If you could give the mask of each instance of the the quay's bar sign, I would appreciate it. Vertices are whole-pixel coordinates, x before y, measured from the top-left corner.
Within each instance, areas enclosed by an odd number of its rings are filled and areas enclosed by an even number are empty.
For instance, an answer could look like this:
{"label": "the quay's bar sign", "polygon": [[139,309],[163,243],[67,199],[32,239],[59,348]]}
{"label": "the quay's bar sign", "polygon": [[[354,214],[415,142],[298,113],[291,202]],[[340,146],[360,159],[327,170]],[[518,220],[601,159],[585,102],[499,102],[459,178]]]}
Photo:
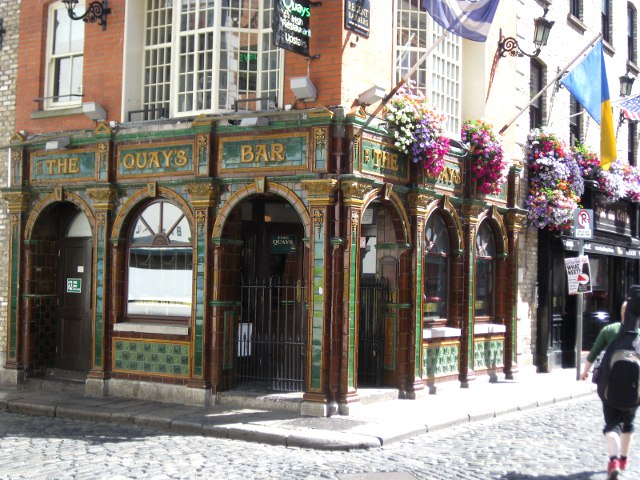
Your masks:
{"label": "the quay's bar sign", "polygon": [[52,180],[77,181],[83,181],[95,179],[96,171],[96,153],[94,149],[87,151],[77,151],[67,154],[60,154],[36,153],[32,156],[31,181],[35,183],[42,182],[48,182]]}
{"label": "the quay's bar sign", "polygon": [[193,145],[190,143],[181,143],[179,144],[173,144],[157,145],[141,147],[124,147],[119,149],[118,154],[118,177],[124,177],[152,176],[165,175],[188,174],[193,173]]}
{"label": "the quay's bar sign", "polygon": [[367,37],[369,36],[370,28],[370,4],[369,0],[345,0],[345,28]]}
{"label": "the quay's bar sign", "polygon": [[309,57],[309,48],[311,33],[309,26],[310,18],[310,0],[276,0],[273,24],[273,31],[274,45],[289,51]]}
{"label": "the quay's bar sign", "polygon": [[390,145],[363,139],[360,157],[361,172],[382,176],[387,179],[408,180],[408,165],[405,157],[401,156],[397,150]]}
{"label": "the quay's bar sign", "polygon": [[309,136],[306,132],[283,137],[262,137],[250,136],[238,138],[221,139],[219,151],[219,171],[224,172],[233,172],[267,170],[297,170],[308,169]]}

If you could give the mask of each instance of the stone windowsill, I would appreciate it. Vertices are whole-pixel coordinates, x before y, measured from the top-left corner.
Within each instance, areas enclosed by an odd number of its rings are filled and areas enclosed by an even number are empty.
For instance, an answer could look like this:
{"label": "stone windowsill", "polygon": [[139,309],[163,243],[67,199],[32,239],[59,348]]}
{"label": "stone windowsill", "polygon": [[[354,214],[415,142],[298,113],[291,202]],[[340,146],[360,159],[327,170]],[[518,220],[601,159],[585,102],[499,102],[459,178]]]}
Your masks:
{"label": "stone windowsill", "polygon": [[506,326],[501,324],[483,323],[479,324],[474,324],[474,335],[492,334],[499,333],[506,333]]}
{"label": "stone windowsill", "polygon": [[147,333],[153,334],[176,335],[181,335],[185,336],[189,334],[189,327],[186,325],[143,323],[128,322],[122,322],[114,325],[114,332],[124,332]]}
{"label": "stone windowsill", "polygon": [[450,327],[436,327],[432,328],[427,328],[423,329],[423,339],[448,338],[455,337],[459,337],[461,334],[461,329]]}

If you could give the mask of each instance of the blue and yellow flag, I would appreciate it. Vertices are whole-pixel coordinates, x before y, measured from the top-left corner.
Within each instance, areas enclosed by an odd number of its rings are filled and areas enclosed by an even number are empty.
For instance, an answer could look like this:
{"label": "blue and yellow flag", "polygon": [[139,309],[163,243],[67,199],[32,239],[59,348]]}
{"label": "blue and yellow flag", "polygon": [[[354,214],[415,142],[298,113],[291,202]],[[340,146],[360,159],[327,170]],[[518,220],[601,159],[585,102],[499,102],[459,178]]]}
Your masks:
{"label": "blue and yellow flag", "polygon": [[590,115],[600,126],[601,137],[600,142],[601,167],[608,170],[611,164],[616,158],[616,144],[612,111],[604,58],[602,40],[600,39],[591,51],[577,67],[561,80],[562,83]]}

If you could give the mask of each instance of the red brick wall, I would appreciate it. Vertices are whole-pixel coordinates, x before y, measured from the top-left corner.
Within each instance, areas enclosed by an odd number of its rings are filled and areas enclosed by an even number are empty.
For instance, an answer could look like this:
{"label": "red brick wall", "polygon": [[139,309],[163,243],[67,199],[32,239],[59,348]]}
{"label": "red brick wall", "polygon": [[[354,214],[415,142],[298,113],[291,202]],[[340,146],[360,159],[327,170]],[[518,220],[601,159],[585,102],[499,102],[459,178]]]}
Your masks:
{"label": "red brick wall", "polygon": [[[95,126],[95,122],[82,115],[58,116],[41,119],[31,119],[32,112],[42,109],[42,104],[33,101],[46,95],[45,83],[47,32],[47,14],[50,3],[36,0],[22,0],[19,51],[19,60],[16,105],[16,130],[25,130],[29,133],[91,128]],[[83,85],[84,94],[83,102],[96,101],[107,111],[109,119],[120,119],[123,50],[124,0],[115,0],[108,3],[113,12],[107,16],[107,28],[104,32],[101,26],[89,23],[85,24],[85,43]]]}

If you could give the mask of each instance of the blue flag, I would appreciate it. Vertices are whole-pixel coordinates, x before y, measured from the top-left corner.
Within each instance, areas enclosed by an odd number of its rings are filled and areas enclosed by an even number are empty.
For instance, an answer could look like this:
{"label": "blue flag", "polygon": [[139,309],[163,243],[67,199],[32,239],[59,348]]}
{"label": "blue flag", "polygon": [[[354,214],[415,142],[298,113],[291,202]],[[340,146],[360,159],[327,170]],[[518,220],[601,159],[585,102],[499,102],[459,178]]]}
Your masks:
{"label": "blue flag", "polygon": [[499,2],[499,0],[422,0],[421,5],[422,9],[428,12],[439,25],[455,34],[467,39],[480,42],[485,42]]}
{"label": "blue flag", "polygon": [[601,137],[600,142],[600,150],[601,164],[604,169],[608,169],[616,156],[616,146],[609,90],[604,57],[602,40],[600,39],[588,55],[567,75],[560,81],[600,126]]}

